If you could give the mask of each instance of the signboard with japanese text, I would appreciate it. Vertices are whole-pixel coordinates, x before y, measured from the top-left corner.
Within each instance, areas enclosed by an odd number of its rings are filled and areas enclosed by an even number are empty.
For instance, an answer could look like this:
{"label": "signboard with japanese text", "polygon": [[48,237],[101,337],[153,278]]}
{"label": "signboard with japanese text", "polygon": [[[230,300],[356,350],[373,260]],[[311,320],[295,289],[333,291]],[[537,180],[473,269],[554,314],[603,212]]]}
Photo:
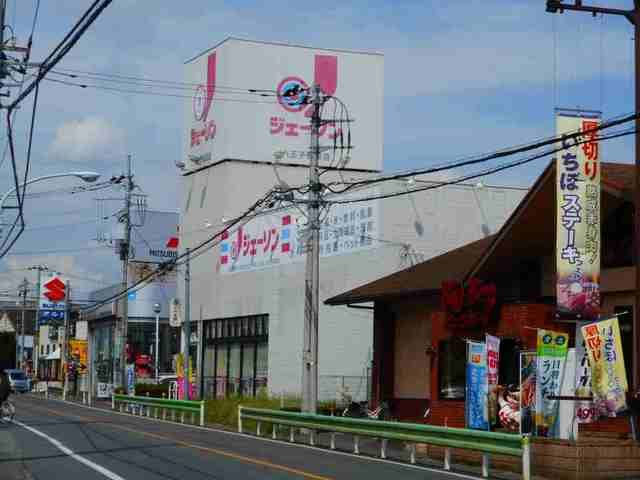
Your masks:
{"label": "signboard with japanese text", "polygon": [[[277,154],[283,163],[308,165],[309,161],[311,98],[310,88],[318,82],[324,96],[333,96],[342,101],[346,109],[332,99],[325,103],[322,116],[327,120],[320,129],[321,146],[346,145],[349,128],[350,137],[357,148],[350,152],[347,168],[380,171],[382,166],[383,116],[383,56],[379,54],[319,49],[283,44],[229,38],[185,63],[185,81],[194,86],[194,93],[184,100],[184,161],[187,171],[226,159],[272,162]],[[327,165],[334,159],[331,153],[323,152],[320,165]]]}
{"label": "signboard with japanese text", "polygon": [[49,274],[43,274],[40,285],[39,312],[38,321],[39,325],[61,325],[64,321],[66,315],[67,305],[67,281],[60,275],[53,272]]}
{"label": "signboard with japanese text", "polygon": [[582,333],[582,327],[588,324],[589,322],[584,321],[576,323],[576,334],[575,339],[576,361],[575,390],[575,396],[577,399],[575,403],[575,416],[578,423],[592,423],[598,416],[594,401],[587,399],[592,396],[592,378],[588,352],[586,348],[586,343]]}
{"label": "signboard with japanese text", "polygon": [[537,341],[536,406],[536,422],[537,436],[557,437],[558,422],[557,422],[559,403],[558,399],[550,399],[549,397],[558,396],[562,385],[569,338],[568,334],[538,328]]}
{"label": "signboard with japanese text", "polygon": [[[219,250],[220,273],[230,273],[255,270],[284,264],[304,259],[307,233],[306,218],[299,210],[290,210],[281,213],[259,216],[232,232],[223,234]],[[375,200],[361,203],[333,205],[321,225],[320,234],[320,256],[325,257],[365,250],[377,246],[376,238],[379,234],[378,204]]]}
{"label": "signboard with japanese text", "polygon": [[69,354],[69,360],[72,362],[77,373],[82,374],[86,373],[88,364],[88,342],[85,340],[69,340],[68,350]]}
{"label": "signboard with japanese text", "polygon": [[497,391],[499,375],[499,362],[500,342],[500,338],[487,334],[486,335],[487,367],[488,399],[489,397],[488,404],[489,422],[494,425],[497,420],[497,408],[498,404]]}
{"label": "signboard with japanese text", "polygon": [[588,324],[581,327],[582,334],[584,338],[591,368],[592,382],[592,389],[597,415],[613,417],[627,408],[625,394],[628,389],[619,325],[617,317],[595,323]]}
{"label": "signboard with japanese text", "polygon": [[556,154],[557,196],[557,238],[556,253],[557,275],[557,307],[559,316],[575,319],[596,320],[600,310],[600,251],[601,247],[600,232],[600,146],[597,140],[597,128],[600,122],[599,116],[558,114],[556,121],[558,136],[580,131],[582,135],[575,139],[563,139],[562,146],[567,147]]}
{"label": "signboard with japanese text", "polygon": [[466,393],[465,406],[465,413],[467,428],[489,430],[487,396],[487,361],[486,344],[478,342],[467,341]]}

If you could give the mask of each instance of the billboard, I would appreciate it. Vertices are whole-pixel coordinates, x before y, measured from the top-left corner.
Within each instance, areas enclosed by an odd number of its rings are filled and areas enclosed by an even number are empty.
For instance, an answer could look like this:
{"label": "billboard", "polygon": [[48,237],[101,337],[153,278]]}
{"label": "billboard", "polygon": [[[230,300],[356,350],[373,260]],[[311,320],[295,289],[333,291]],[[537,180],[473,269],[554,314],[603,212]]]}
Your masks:
{"label": "billboard", "polygon": [[558,114],[557,119],[557,136],[579,131],[584,134],[576,140],[563,138],[562,146],[567,148],[559,152],[556,160],[557,220],[557,237],[556,254],[557,276],[557,307],[559,316],[572,319],[597,320],[600,309],[600,251],[601,247],[600,232],[600,152],[596,128],[600,122],[599,116],[587,115]]}
{"label": "billboard", "polygon": [[[223,233],[219,249],[219,258],[220,274],[255,270],[293,262],[299,260],[304,260],[306,253],[305,247],[308,230],[305,215],[299,210],[289,209],[281,212],[258,216],[234,231]],[[320,237],[320,257],[326,257],[360,251],[376,247],[379,227],[378,208],[377,200],[351,204],[334,204],[321,222]]]}
{"label": "billboard", "polygon": [[[184,102],[184,160],[186,171],[226,159],[272,162],[277,155],[283,163],[308,165],[310,134],[310,109],[308,88],[317,82],[325,95],[332,95],[344,102],[350,118],[354,120],[350,125],[352,143],[357,146],[349,156],[348,168],[377,171],[382,169],[383,114],[383,57],[379,54],[317,49],[281,44],[251,41],[229,38],[214,48],[187,62],[185,68],[185,81],[193,86],[194,94]],[[328,122],[320,130],[320,145],[330,146],[341,139],[347,144],[346,123]],[[346,112],[330,104],[323,112],[324,119],[343,118]],[[326,165],[334,156],[328,152],[321,154],[321,165]]]}
{"label": "billboard", "polygon": [[131,229],[131,240],[130,261],[142,263],[161,263],[176,258],[178,254],[179,240],[178,234],[179,214],[174,212],[152,211],[145,211],[144,219],[140,226]]}
{"label": "billboard", "polygon": [[41,325],[46,324],[61,325],[64,321],[67,308],[67,296],[68,294],[67,281],[60,275],[51,271],[51,273],[42,275],[40,286],[40,291],[38,317],[38,323]]}

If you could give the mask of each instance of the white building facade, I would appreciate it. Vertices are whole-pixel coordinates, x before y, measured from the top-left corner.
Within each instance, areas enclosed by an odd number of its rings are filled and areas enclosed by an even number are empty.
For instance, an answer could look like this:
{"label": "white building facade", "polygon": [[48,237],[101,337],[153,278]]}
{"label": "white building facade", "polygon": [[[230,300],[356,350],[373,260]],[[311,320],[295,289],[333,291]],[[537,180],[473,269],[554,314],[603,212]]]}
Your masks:
{"label": "white building facade", "polygon": [[[309,124],[303,113],[276,100],[248,109],[223,100],[230,99],[230,85],[280,91],[286,89],[287,81],[305,83],[319,82],[323,89],[350,104],[353,142],[358,145],[339,171],[330,169],[332,156],[322,158],[328,170],[322,176],[322,182],[377,176],[382,167],[382,57],[378,55],[321,50],[230,39],[186,64],[188,82],[202,82],[194,99],[185,105],[185,145],[180,235],[181,253],[210,238],[277,184],[305,185],[308,175],[308,132],[303,136],[301,127]],[[229,231],[213,246],[191,260],[191,321],[198,323],[198,374],[206,398],[234,394],[253,395],[264,389],[272,394],[301,395],[305,263],[304,240],[305,228],[304,205],[277,205]],[[496,232],[525,194],[524,189],[456,184],[391,198],[332,205],[322,213],[320,276],[320,302],[339,293]],[[371,356],[373,313],[370,309],[329,308],[321,304],[319,315],[319,397],[326,399],[336,398],[337,392],[346,386],[355,398],[366,399]],[[412,186],[403,181],[386,182],[348,197],[326,197],[330,200],[346,200],[399,191],[432,184],[414,178]],[[297,125],[298,136],[279,136],[281,123],[285,132]],[[244,125],[244,137],[234,131]],[[182,284],[178,286],[179,297],[184,298]],[[275,152],[279,164],[273,166]]]}

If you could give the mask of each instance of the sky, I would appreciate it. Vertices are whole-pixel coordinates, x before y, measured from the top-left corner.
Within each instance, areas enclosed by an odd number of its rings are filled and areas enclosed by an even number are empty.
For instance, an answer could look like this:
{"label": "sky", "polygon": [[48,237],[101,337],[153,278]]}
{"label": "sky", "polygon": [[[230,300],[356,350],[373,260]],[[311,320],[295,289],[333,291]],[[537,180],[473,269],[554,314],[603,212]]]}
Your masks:
{"label": "sky", "polygon": [[[427,166],[555,135],[554,108],[576,108],[600,110],[606,119],[633,111],[633,46],[631,25],[623,17],[595,17],[582,13],[546,14],[544,0],[376,1],[297,3],[294,9],[289,2],[190,0],[114,0],[58,67],[62,68],[183,82],[183,62],[229,36],[323,47],[372,51],[384,53],[384,170],[388,172]],[[149,209],[179,211],[180,177],[174,163],[182,157],[182,99],[85,89],[44,81],[40,90],[29,177],[81,170],[101,172],[103,180],[122,173],[127,153],[132,155],[136,182],[147,196]],[[33,281],[35,274],[24,269],[40,263],[69,275],[77,286],[76,293],[85,298],[90,290],[118,282],[119,262],[111,247],[96,242],[96,196],[118,198],[123,192],[114,188],[96,193],[52,193],[29,198],[26,208],[27,230],[8,256],[0,261],[0,293],[13,292],[24,276]],[[90,4],[89,0],[42,0],[34,35],[31,61],[43,60]],[[32,25],[36,0],[8,0],[7,21],[20,43],[25,44]],[[546,158],[484,180],[490,184],[529,186],[551,159]],[[32,96],[23,103],[14,120],[18,171],[23,173]],[[629,137],[602,145],[602,160],[628,163],[633,160],[633,140]],[[34,193],[78,185],[77,179],[59,179],[33,188]],[[0,165],[0,193],[11,188],[11,165],[7,159]],[[602,0],[610,7],[632,8],[633,0]],[[119,204],[109,200],[106,213],[115,213]],[[1,133],[3,149],[6,135],[3,114]]]}

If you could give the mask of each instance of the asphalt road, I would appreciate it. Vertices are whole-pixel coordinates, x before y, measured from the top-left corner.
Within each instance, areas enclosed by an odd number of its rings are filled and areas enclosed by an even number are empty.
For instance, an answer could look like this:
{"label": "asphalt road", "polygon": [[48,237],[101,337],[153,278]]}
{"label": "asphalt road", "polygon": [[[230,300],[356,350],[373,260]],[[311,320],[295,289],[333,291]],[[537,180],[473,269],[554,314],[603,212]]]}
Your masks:
{"label": "asphalt road", "polygon": [[208,429],[201,429],[118,414],[107,411],[23,395],[12,398],[16,406],[17,414],[14,424],[0,423],[0,480],[91,480],[96,479],[129,480],[272,479],[294,479],[305,478],[313,480],[346,479],[386,480],[391,479],[450,480],[470,477],[384,462],[281,442],[275,442],[248,436]]}

